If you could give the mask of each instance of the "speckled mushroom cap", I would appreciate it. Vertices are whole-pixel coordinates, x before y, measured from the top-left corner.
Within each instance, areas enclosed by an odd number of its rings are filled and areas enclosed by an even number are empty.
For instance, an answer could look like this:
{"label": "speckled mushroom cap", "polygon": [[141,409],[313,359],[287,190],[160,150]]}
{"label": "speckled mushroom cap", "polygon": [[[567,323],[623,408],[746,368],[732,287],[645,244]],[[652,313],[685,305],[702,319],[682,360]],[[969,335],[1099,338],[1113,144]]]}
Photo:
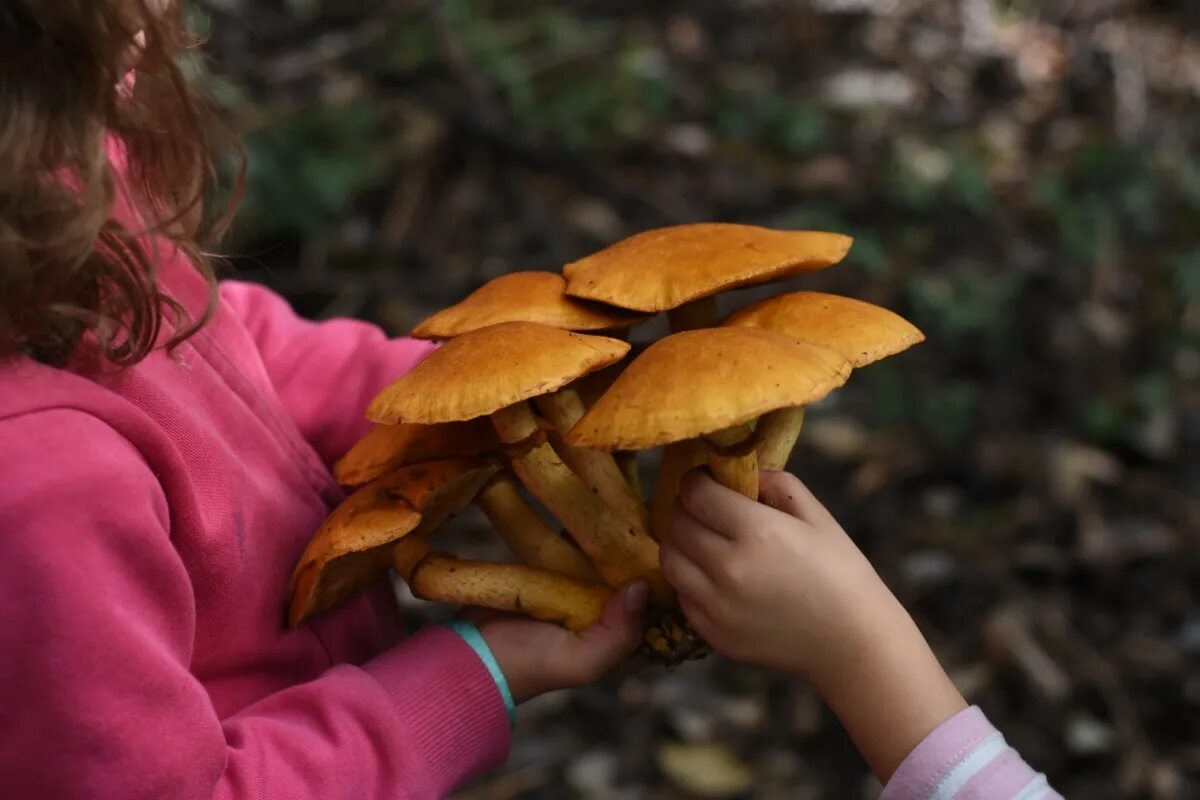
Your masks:
{"label": "speckled mushroom cap", "polygon": [[293,573],[289,623],[295,626],[311,615],[335,606],[385,575],[390,565],[392,546],[401,538],[411,535],[425,535],[436,529],[455,511],[470,502],[482,487],[500,469],[496,463],[475,459],[448,459],[404,467],[371,482],[346,498],[325,521],[306,548]]}
{"label": "speckled mushroom cap", "polygon": [[353,446],[349,452],[334,464],[333,475],[341,486],[359,486],[401,466],[440,459],[479,455],[499,449],[500,443],[493,426],[485,418],[466,422],[447,423],[439,425],[377,425]]}
{"label": "speckled mushroom cap", "polygon": [[828,349],[774,332],[749,328],[715,328],[678,333],[659,340],[633,361],[566,436],[570,444],[604,450],[640,450],[706,435],[748,421],[776,409],[812,404],[845,382],[851,370],[847,359]]}
{"label": "speckled mushroom cap", "polygon": [[627,328],[643,320],[645,316],[622,309],[574,299],[565,294],[566,280],[558,273],[527,271],[503,275],[487,283],[456,304],[434,314],[415,327],[411,336],[424,339],[449,339],[489,325],[515,321],[532,322],[570,330],[585,331]]}
{"label": "speckled mushroom cap", "polygon": [[846,357],[856,369],[902,351],[924,340],[922,332],[906,320],[887,309],[856,299],[824,293],[803,291],[773,297],[747,307],[730,316],[723,325],[731,327],[745,327],[772,330],[826,347]]}
{"label": "speckled mushroom cap", "polygon": [[647,313],[671,310],[692,301],[735,288],[769,282],[828,267],[844,259],[853,241],[843,234],[808,231],[782,231],[732,223],[703,223],[662,228],[641,233],[563,267],[568,295]]}
{"label": "speckled mushroom cap", "polygon": [[401,422],[428,424],[467,420],[485,416],[523,400],[552,392],[584,375],[619,361],[629,351],[629,343],[605,337],[581,334],[535,323],[507,322],[482,328],[450,340],[377,396],[368,407],[367,418],[386,425]]}

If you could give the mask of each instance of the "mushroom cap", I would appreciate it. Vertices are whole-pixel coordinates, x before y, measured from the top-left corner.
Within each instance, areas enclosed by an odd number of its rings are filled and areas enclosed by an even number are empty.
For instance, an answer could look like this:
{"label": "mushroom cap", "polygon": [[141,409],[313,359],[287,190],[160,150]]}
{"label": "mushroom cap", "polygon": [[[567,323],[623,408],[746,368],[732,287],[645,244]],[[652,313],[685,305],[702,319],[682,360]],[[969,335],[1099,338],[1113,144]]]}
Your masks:
{"label": "mushroom cap", "polygon": [[503,275],[483,285],[460,302],[434,314],[415,327],[410,335],[423,339],[449,339],[479,328],[498,323],[516,321],[534,322],[559,328],[582,331],[626,328],[643,320],[644,316],[621,309],[585,302],[565,295],[566,281],[559,273],[527,271]]}
{"label": "mushroom cap", "polygon": [[817,292],[803,291],[776,296],[751,305],[730,316],[723,325],[772,330],[826,347],[846,357],[856,369],[902,351],[924,340],[922,332],[906,320],[888,309],[848,297]]}
{"label": "mushroom cap", "polygon": [[501,446],[493,426],[485,419],[439,425],[377,425],[351,448],[333,467],[334,478],[343,486],[359,486],[401,466],[440,459],[472,456],[496,450]]}
{"label": "mushroom cap", "polygon": [[347,497],[329,516],[306,547],[293,573],[289,620],[293,627],[309,616],[332,607],[362,590],[385,575],[391,563],[391,550],[396,541],[408,535],[426,535],[436,529],[455,511],[470,502],[482,487],[500,469],[497,463],[474,459],[449,459],[405,467],[378,478]]}
{"label": "mushroom cap", "polygon": [[715,328],[676,333],[655,343],[627,367],[610,388],[566,435],[570,444],[604,450],[639,450],[701,436],[749,421],[775,409],[811,404],[844,383],[851,371],[847,359],[830,350],[771,331],[748,328]]}
{"label": "mushroom cap", "polygon": [[843,234],[807,231],[781,231],[732,223],[702,223],[656,229],[632,236],[606,249],[565,266],[563,271],[567,278],[567,295],[649,313],[669,310],[725,290],[768,282],[827,267],[843,260],[853,241]]}
{"label": "mushroom cap", "polygon": [[584,375],[621,360],[631,347],[628,343],[609,338],[575,333],[537,323],[509,322],[481,328],[448,341],[378,395],[368,407],[367,417],[373,421],[388,424],[403,422],[427,424],[474,419],[538,395],[550,393]]}

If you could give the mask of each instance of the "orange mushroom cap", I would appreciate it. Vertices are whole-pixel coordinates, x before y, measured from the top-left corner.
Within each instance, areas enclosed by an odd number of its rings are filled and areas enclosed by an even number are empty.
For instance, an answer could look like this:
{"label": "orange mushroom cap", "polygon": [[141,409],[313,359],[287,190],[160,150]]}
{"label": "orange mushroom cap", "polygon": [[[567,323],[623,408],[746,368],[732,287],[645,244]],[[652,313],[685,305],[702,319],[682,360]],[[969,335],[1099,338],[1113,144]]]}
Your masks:
{"label": "orange mushroom cap", "polygon": [[371,403],[366,414],[372,421],[389,424],[404,422],[423,424],[468,420],[484,416],[529,398],[553,392],[582,376],[621,360],[631,345],[615,339],[575,333],[531,322],[506,322],[473,331],[450,340],[378,395]]}
{"label": "orange mushroom cap", "polygon": [[632,363],[565,437],[570,444],[604,450],[639,450],[706,435],[751,420],[776,409],[812,404],[845,382],[851,370],[847,359],[832,351],[776,332],[746,328],[715,328],[677,333],[654,343]]}
{"label": "orange mushroom cap", "polygon": [[760,227],[727,223],[703,223],[662,228],[641,233],[563,267],[567,280],[567,295],[648,313],[669,310],[725,290],[773,281],[831,266],[844,258],[853,241],[843,234],[808,231],[779,231]]}
{"label": "orange mushroom cap", "polygon": [[493,426],[484,419],[438,425],[377,425],[353,446],[349,452],[334,464],[333,473],[339,484],[345,486],[357,486],[368,482],[391,470],[407,465],[440,459],[479,455],[500,449],[500,442]]}
{"label": "orange mushroom cap", "polygon": [[751,305],[730,316],[724,326],[758,328],[772,330],[826,347],[845,356],[856,369],[902,351],[924,340],[924,334],[908,321],[887,309],[857,299],[824,293],[804,291],[776,296]]}
{"label": "orange mushroom cap", "polygon": [[570,330],[586,331],[625,328],[642,321],[645,317],[625,310],[574,299],[565,295],[566,281],[560,273],[525,271],[503,275],[483,285],[460,302],[434,314],[415,327],[411,336],[424,339],[449,339],[492,324],[517,321],[532,322]]}
{"label": "orange mushroom cap", "polygon": [[404,467],[373,481],[349,496],[333,511],[308,544],[293,573],[289,621],[294,627],[306,618],[336,605],[384,576],[390,566],[392,546],[401,538],[411,535],[426,535],[442,525],[451,514],[471,501],[483,486],[499,469],[498,464],[475,459],[449,459]]}

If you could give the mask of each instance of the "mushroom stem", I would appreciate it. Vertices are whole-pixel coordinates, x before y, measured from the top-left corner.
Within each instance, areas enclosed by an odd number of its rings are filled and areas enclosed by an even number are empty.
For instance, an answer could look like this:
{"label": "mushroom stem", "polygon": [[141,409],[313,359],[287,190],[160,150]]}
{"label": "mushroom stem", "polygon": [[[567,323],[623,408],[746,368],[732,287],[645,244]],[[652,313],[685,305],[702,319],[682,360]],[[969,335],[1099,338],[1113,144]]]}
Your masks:
{"label": "mushroom stem", "polygon": [[668,311],[668,320],[672,331],[676,333],[704,328],[708,328],[716,326],[719,320],[715,294],[690,302],[672,310]]}
{"label": "mushroom stem", "polygon": [[801,432],[805,416],[805,406],[778,409],[761,417],[756,430],[758,434],[757,455],[760,469],[772,471],[777,471],[785,469]]}
{"label": "mushroom stem", "polygon": [[392,551],[392,567],[406,583],[410,583],[414,572],[422,560],[432,553],[427,541],[419,537],[410,537],[398,541]]}
{"label": "mushroom stem", "polygon": [[427,545],[418,540],[403,540],[394,553],[394,565],[417,598],[451,605],[467,605],[517,613],[557,624],[576,632],[587,629],[600,620],[611,589],[601,584],[582,581],[546,570],[524,565],[479,562],[428,551]]}
{"label": "mushroom stem", "polygon": [[[605,502],[621,514],[645,529],[647,523],[646,512],[639,495],[634,494],[623,472],[612,454],[601,451],[569,445],[558,436],[553,443],[555,448],[574,472]],[[585,408],[579,393],[572,388],[565,388],[554,393],[537,398],[535,402],[542,414],[560,434],[564,434],[584,416]]]}
{"label": "mushroom stem", "polygon": [[[654,598],[661,602],[670,602],[674,595],[659,570],[658,546],[640,523],[628,520],[598,498],[564,462],[548,443],[543,442],[512,458],[511,466],[520,481],[549,512],[562,523],[577,545],[593,562],[607,583],[615,588],[636,579],[645,579],[650,582]],[[527,440],[537,432],[537,422],[527,402],[522,402],[493,413],[492,418],[502,441],[513,444]]]}
{"label": "mushroom stem", "polygon": [[758,500],[759,482],[758,461],[754,443],[754,432],[749,425],[741,424],[717,431],[705,437],[707,448],[707,461],[717,481],[753,500]]}
{"label": "mushroom stem", "polygon": [[537,420],[528,401],[522,401],[496,411],[491,415],[491,419],[502,442],[510,445],[522,443],[536,435],[539,430]]}
{"label": "mushroom stem", "polygon": [[698,440],[689,439],[664,446],[650,511],[653,535],[660,541],[665,537],[667,526],[678,492],[679,483],[684,475],[690,470],[705,463],[705,451]]}
{"label": "mushroom stem", "polygon": [[516,481],[507,474],[501,474],[494,478],[483,490],[477,498],[478,505],[491,522],[514,555],[525,564],[583,580],[599,581],[600,577],[594,566],[578,548],[566,541],[553,530],[519,492]]}

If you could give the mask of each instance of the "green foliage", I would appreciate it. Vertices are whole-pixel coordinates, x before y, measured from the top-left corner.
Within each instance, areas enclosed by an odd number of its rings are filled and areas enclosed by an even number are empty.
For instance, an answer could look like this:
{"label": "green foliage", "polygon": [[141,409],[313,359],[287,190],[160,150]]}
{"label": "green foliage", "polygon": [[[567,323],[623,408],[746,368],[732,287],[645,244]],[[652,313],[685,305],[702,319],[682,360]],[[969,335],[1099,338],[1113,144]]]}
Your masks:
{"label": "green foliage", "polygon": [[955,142],[946,148],[915,140],[896,142],[889,152],[884,172],[884,188],[899,205],[919,211],[929,212],[936,208],[955,207],[965,209],[981,216],[989,212],[993,202],[991,184],[984,158],[977,148],[964,141]]}
{"label": "green foliage", "polygon": [[875,233],[868,230],[856,235],[853,247],[847,257],[846,262],[847,266],[857,267],[862,269],[865,274],[874,280],[884,280],[888,278],[891,270],[891,264],[887,250],[882,239]]}
{"label": "green foliage", "polygon": [[306,230],[329,225],[343,216],[364,191],[389,181],[385,129],[380,110],[371,103],[356,103],[341,107],[319,105],[306,109],[248,136],[244,144],[248,161],[248,189],[243,209],[245,217],[263,232]]}
{"label": "green foliage", "polygon": [[1190,250],[1172,260],[1171,265],[1172,287],[1178,293],[1180,297],[1187,301],[1200,302],[1200,247]]}
{"label": "green foliage", "polygon": [[1013,301],[1021,285],[1021,277],[1013,273],[987,273],[970,264],[960,263],[952,271],[941,273],[927,272],[914,276],[909,287],[909,297],[917,324],[937,336],[955,340],[974,333],[989,336],[1002,335],[1013,318]]}
{"label": "green foliage", "polygon": [[929,432],[937,443],[946,448],[953,448],[967,440],[976,426],[976,416],[979,403],[979,386],[971,382],[956,380],[944,380],[930,385],[921,392],[917,405],[918,417],[923,429]]}
{"label": "green foliage", "polygon": [[894,429],[899,428],[910,422],[911,388],[906,382],[903,371],[892,361],[886,360],[872,365],[867,369],[853,376],[855,382],[863,381],[871,398],[870,413],[874,424],[881,429]]}

